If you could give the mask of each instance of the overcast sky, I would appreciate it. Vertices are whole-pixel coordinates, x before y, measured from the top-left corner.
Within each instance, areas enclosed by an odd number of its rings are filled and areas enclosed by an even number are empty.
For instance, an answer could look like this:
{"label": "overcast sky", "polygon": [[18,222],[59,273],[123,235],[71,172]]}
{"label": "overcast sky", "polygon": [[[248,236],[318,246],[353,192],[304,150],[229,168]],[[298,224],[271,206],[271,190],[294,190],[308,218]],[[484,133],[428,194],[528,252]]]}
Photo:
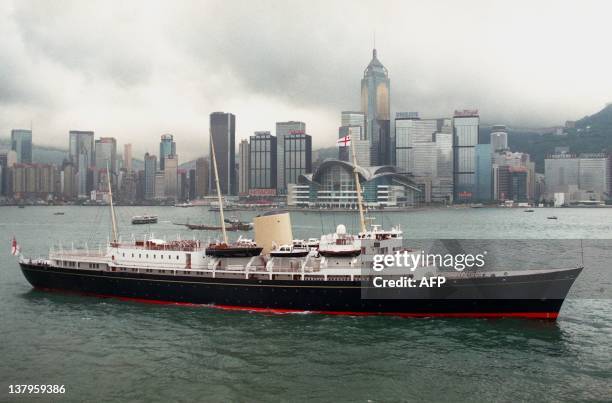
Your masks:
{"label": "overcast sky", "polygon": [[237,115],[237,138],[247,137],[255,130],[274,130],[275,121],[304,120],[317,148],[334,144],[342,110],[358,110],[362,74],[371,57],[374,31],[380,61],[390,70],[392,111],[418,111],[425,117],[450,116],[455,108],[479,108],[483,122],[523,126],[549,126],[595,112],[612,100],[612,53],[610,49],[612,2],[608,1],[357,1],[120,1],[1,1],[0,6],[0,136],[8,137],[11,128],[34,128],[34,143],[67,147],[69,129],[94,130],[97,136],[115,136],[121,145],[132,141],[137,159],[146,151],[158,153],[159,136],[167,131],[175,135],[180,160],[185,161],[207,153],[208,113],[227,110]]}

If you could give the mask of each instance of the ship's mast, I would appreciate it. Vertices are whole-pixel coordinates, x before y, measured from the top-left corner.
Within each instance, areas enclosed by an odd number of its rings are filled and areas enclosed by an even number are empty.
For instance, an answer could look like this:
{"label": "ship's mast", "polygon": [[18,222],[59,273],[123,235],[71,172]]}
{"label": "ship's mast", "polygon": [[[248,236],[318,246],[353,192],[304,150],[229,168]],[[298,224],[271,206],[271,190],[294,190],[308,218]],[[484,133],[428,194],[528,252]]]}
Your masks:
{"label": "ship's mast", "polygon": [[109,164],[107,159],[107,178],[109,194],[110,207],[112,227],[113,241],[113,242],[117,242],[118,238],[117,233],[117,226],[115,213],[114,208],[112,193],[112,189],[111,182]]}
{"label": "ship's mast", "polygon": [[365,220],[363,206],[361,188],[357,170],[357,164],[353,138],[352,134],[349,139],[351,147],[352,158],[353,162],[353,169],[355,180],[355,184],[357,196],[358,208],[359,208],[361,232],[365,234],[366,230]]}
{"label": "ship's mast", "polygon": [[224,242],[226,244],[228,244],[227,232],[226,231],[224,215],[222,197],[220,189],[218,172],[216,158],[214,143],[212,133],[210,139],[211,145],[211,149],[213,164],[215,178],[216,188],[218,199],[220,215],[221,225]]}

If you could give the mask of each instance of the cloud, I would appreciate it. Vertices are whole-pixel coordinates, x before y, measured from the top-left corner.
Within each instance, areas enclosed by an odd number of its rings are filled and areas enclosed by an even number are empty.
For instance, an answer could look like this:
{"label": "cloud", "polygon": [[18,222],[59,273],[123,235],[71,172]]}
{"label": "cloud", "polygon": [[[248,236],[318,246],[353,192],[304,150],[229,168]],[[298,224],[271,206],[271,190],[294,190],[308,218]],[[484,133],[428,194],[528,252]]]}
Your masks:
{"label": "cloud", "polygon": [[208,1],[204,2],[126,1],[93,2],[71,1],[13,1],[0,4],[0,51],[4,57],[0,67],[0,132],[8,134],[11,128],[35,124],[34,141],[43,144],[67,144],[69,129],[92,129],[99,135],[116,137],[120,143],[133,142],[136,155],[158,149],[159,134],[174,132],[181,161],[207,153],[208,114],[222,109],[237,114],[237,137],[244,138],[256,130],[273,130],[276,120],[304,120],[316,146],[332,145],[337,133],[340,111],[359,108],[360,80],[371,55],[374,30],[380,59],[390,72],[392,111],[418,110],[423,116],[449,116],[455,108],[479,107],[483,122],[508,124],[512,126],[547,126],[595,112],[609,99],[611,60],[606,41],[612,31],[606,19],[612,10],[608,2],[503,2],[474,0],[465,2],[347,1]]}

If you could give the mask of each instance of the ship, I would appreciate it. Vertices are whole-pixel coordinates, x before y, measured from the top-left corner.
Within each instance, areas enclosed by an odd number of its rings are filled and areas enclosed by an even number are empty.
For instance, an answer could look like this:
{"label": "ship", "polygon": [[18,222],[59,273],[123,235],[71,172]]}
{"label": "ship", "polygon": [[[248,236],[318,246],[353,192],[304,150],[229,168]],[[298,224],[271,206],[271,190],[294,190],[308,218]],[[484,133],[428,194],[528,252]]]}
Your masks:
{"label": "ship", "polygon": [[[584,268],[580,267],[540,270],[477,271],[470,273],[444,269],[427,265],[411,268],[394,266],[384,274],[373,271],[375,256],[399,253],[419,253],[405,248],[402,230],[398,225],[387,230],[377,225],[366,227],[360,186],[357,176],[355,180],[360,219],[360,231],[352,236],[341,223],[332,234],[321,235],[316,249],[312,239],[305,243],[310,250],[305,256],[274,255],[252,240],[243,238],[230,242],[224,229],[223,239],[209,244],[196,240],[166,240],[150,237],[126,243],[118,238],[110,182],[109,192],[113,237],[103,250],[52,248],[46,258],[34,259],[19,255],[19,263],[26,280],[36,289],[155,303],[202,305],[225,309],[280,313],[306,312],[333,315],[388,315],[406,317],[496,318],[509,317],[555,320],[572,285]],[[440,286],[380,288],[376,284],[385,281],[433,284],[435,278]],[[215,171],[221,216],[221,227],[225,225],[217,175]],[[211,144],[214,168],[216,172],[215,146]],[[266,228],[265,233],[274,232],[274,228]]]}
{"label": "ship", "polygon": [[142,215],[138,216],[133,216],[130,222],[134,225],[150,224],[159,222],[158,221],[158,216],[154,215]]}

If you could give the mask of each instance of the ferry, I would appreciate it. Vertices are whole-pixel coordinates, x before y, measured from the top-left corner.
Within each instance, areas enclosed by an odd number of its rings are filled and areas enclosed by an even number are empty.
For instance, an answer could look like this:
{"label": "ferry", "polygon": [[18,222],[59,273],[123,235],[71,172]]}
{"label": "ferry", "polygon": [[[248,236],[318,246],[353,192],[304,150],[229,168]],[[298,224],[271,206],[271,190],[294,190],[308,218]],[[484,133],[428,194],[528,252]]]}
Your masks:
{"label": "ferry", "polygon": [[142,215],[138,216],[133,216],[130,222],[134,225],[150,224],[159,222],[158,221],[158,216],[154,215]]}

